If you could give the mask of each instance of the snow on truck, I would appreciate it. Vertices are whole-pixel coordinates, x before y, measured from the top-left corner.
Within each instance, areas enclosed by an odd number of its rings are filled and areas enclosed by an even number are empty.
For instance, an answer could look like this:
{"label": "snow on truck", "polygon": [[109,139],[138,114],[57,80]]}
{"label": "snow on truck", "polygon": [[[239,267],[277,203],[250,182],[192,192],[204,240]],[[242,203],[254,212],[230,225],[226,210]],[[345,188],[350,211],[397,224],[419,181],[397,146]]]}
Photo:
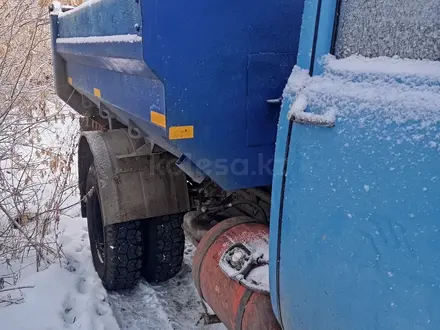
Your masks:
{"label": "snow on truck", "polygon": [[87,217],[94,267],[108,290],[131,289],[143,275],[149,282],[164,281],[179,273],[184,252],[185,236],[197,246],[193,267],[193,279],[201,297],[228,329],[440,329],[440,183],[440,62],[440,0],[395,0],[383,1],[345,0],[272,0],[213,1],[91,0],[76,8],[51,6],[54,75],[57,95],[84,117],[78,151],[79,185],[83,218]]}

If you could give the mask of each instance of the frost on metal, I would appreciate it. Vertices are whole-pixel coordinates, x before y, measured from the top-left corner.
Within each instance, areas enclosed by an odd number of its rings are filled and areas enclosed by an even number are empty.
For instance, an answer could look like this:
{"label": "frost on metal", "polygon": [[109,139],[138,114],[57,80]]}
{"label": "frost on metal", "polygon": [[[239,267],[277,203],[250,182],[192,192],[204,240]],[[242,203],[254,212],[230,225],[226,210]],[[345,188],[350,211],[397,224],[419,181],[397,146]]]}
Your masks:
{"label": "frost on metal", "polygon": [[418,61],[393,57],[394,58],[386,57],[368,58],[354,55],[338,61],[333,56],[326,56],[325,61],[327,71],[341,72],[345,72],[349,74],[356,74],[385,75],[419,79],[429,79],[440,80],[440,62],[436,62],[427,60],[418,60]]}
{"label": "frost on metal", "polygon": [[86,0],[85,2],[78,6],[66,12],[61,12],[59,15],[59,17],[68,16],[73,14],[77,12],[83,8],[89,7],[93,5],[102,1],[103,0]]}
{"label": "frost on metal", "polygon": [[285,90],[285,95],[292,100],[290,115],[300,112],[307,108],[305,113],[316,114],[328,114],[336,117],[336,126],[338,121],[349,121],[362,128],[366,122],[375,123],[376,129],[385,135],[389,134],[386,127],[392,125],[398,134],[400,140],[409,140],[413,142],[422,143],[428,147],[436,147],[440,141],[440,130],[436,127],[440,126],[440,86],[438,82],[440,77],[440,63],[432,61],[410,60],[383,57],[371,59],[359,56],[353,56],[339,60],[332,56],[327,56],[324,60],[324,74],[319,76],[307,77],[302,69],[295,68]]}
{"label": "frost on metal", "polygon": [[301,91],[306,85],[310,78],[310,76],[308,70],[306,70],[302,69],[297,66],[295,66],[286,86],[283,93],[283,98],[287,98],[288,99],[292,97],[292,95],[297,93]]}
{"label": "frost on metal", "polygon": [[142,37],[132,34],[128,34],[126,35],[122,35],[100,36],[81,37],[59,38],[56,40],[57,44],[74,44],[107,43],[138,43],[142,41]]}
{"label": "frost on metal", "polygon": [[305,123],[314,125],[319,126],[323,126],[330,127],[334,126],[336,110],[332,108],[327,111],[323,114],[317,114],[311,113],[306,111],[308,105],[307,98],[305,94],[298,94],[289,111],[287,115],[288,119],[294,121],[298,123]]}
{"label": "frost on metal", "polygon": [[427,0],[423,1],[405,0],[379,0],[375,1],[355,0],[341,0],[339,23],[335,53],[338,58],[344,58],[354,54],[370,57],[389,56],[398,56],[404,58],[419,59],[440,60],[440,25],[439,21],[440,13],[440,0]]}

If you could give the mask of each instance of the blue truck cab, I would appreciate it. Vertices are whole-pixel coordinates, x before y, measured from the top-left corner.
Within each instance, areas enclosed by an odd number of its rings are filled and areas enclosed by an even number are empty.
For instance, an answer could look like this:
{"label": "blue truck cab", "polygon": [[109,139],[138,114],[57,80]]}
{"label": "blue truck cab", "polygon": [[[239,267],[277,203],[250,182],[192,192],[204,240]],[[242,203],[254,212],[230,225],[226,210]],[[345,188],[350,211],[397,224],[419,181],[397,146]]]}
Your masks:
{"label": "blue truck cab", "polygon": [[186,237],[198,247],[192,272],[201,297],[229,329],[343,330],[440,329],[440,278],[439,219],[440,192],[438,168],[440,164],[440,58],[438,17],[440,0],[426,0],[423,5],[411,0],[375,2],[361,0],[189,1],[185,3],[169,0],[91,0],[76,8],[52,6],[52,42],[55,85],[58,96],[87,119],[79,143],[78,160],[82,213],[87,218],[94,265],[107,290],[134,288],[142,275],[150,282],[165,281],[180,272]]}
{"label": "blue truck cab", "polygon": [[440,72],[437,16],[440,9],[440,1],[430,1],[422,5],[409,1],[372,2],[351,0],[333,1],[310,0],[305,3],[298,60],[285,90],[277,137],[271,213],[271,299],[277,318],[285,329],[381,329],[438,329],[440,325],[438,310],[440,303],[440,253],[439,249],[440,189],[438,182],[440,159],[439,147]]}

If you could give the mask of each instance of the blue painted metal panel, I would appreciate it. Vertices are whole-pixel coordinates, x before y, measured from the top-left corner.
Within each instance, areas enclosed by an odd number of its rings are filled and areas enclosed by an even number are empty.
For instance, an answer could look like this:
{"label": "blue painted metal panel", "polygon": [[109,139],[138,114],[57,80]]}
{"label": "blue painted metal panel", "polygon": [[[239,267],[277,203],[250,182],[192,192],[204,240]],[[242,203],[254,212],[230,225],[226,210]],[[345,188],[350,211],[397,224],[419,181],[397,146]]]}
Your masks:
{"label": "blue painted metal panel", "polygon": [[[279,119],[276,141],[275,158],[273,170],[272,192],[271,199],[271,205],[270,248],[270,285],[272,306],[275,314],[280,324],[284,324],[281,317],[280,294],[279,278],[280,270],[280,264],[281,232],[283,220],[284,192],[286,181],[285,169],[290,145],[290,136],[291,124],[288,120],[287,115],[295,95],[285,93],[281,113]],[[301,28],[298,54],[297,65],[305,69],[310,69],[312,58],[312,52],[314,45],[314,38],[317,19],[318,0],[306,0],[304,3],[304,10]]]}
{"label": "blue painted metal panel", "polygon": [[131,0],[104,0],[100,1],[90,1],[90,3],[86,3],[79,8],[70,11],[59,17],[59,37],[63,38],[74,37],[104,36],[134,34],[140,34],[135,25],[141,25],[141,14],[139,1]]}
{"label": "blue painted metal panel", "polygon": [[[58,53],[63,55],[64,58],[68,61],[72,61],[82,63],[87,66],[99,66],[99,62],[102,58],[107,59],[116,58],[123,59],[142,60],[142,48],[140,42],[134,43],[126,42],[110,43],[112,42],[90,43],[60,43],[58,42],[56,46]],[[145,63],[143,63],[144,67]]]}
{"label": "blue painted metal panel", "polygon": [[332,44],[332,40],[334,28],[336,12],[337,0],[327,0],[322,2],[319,14],[319,24],[316,37],[316,43],[313,74],[318,75],[322,74],[324,70],[323,65],[322,57],[329,54]]}
{"label": "blue painted metal panel", "polygon": [[[440,317],[437,311],[440,304],[439,223],[440,187],[437,183],[440,155],[436,149],[426,148],[426,142],[396,144],[399,134],[387,125],[367,122],[362,129],[347,122],[338,122],[334,129],[294,126],[287,170],[287,183],[285,187],[283,221],[281,240],[280,287],[284,329],[354,329],[371,330],[439,329]],[[380,132],[386,131],[391,140],[386,141],[372,131],[376,129]],[[411,123],[406,126],[411,131]]]}
{"label": "blue painted metal panel", "polygon": [[[302,12],[302,1],[280,0],[270,2],[249,0],[241,1],[206,1],[198,0],[185,3],[184,7],[178,2],[143,1],[142,7],[145,62],[166,84],[167,115],[170,125],[183,125],[194,124],[196,138],[192,140],[180,141],[176,143],[192,161],[224,187],[228,189],[271,184],[271,166],[274,150],[273,143],[247,146],[247,133],[257,124],[247,116],[247,106],[252,100],[248,94],[248,70],[249,56],[268,53],[293,55],[291,61],[288,65],[293,66],[298,44],[300,20]],[[275,84],[278,88],[273,90],[269,84],[259,94],[282,95],[282,86],[287,80],[287,74],[275,76]],[[254,142],[273,139],[277,127],[272,121],[272,126],[257,123],[265,129],[261,133],[264,138]],[[272,108],[264,102],[252,110],[256,118],[265,118]],[[252,75],[265,74],[264,65]],[[227,168],[226,173],[215,162],[220,162]],[[264,168],[269,162],[269,170]],[[212,141],[212,145],[205,142]]]}
{"label": "blue painted metal panel", "polygon": [[[58,44],[57,50],[67,62],[67,69],[76,89],[89,94],[96,88],[100,88],[103,101],[136,118],[135,123],[148,134],[151,128],[150,117],[151,108],[166,115],[167,129],[155,133],[167,139],[169,127],[194,125],[194,139],[167,140],[168,150],[178,150],[179,157],[182,153],[200,169],[225,189],[230,190],[271,184],[276,122],[279,110],[266,103],[266,98],[276,98],[280,96],[296,58],[303,5],[303,0],[280,0],[269,2],[264,0],[226,1],[193,1],[183,4],[177,1],[129,0],[104,0],[99,2],[94,2],[59,18],[59,36],[63,38],[136,34],[142,37],[142,42],[133,44],[113,42],[82,44]],[[122,65],[114,59],[132,60]]]}
{"label": "blue painted metal panel", "polygon": [[[124,111],[146,121],[147,115],[149,118],[150,110],[160,111],[164,111],[164,99],[160,96],[164,94],[164,87],[161,81],[144,76],[127,74],[123,72],[118,72],[92,67],[85,66],[69,60],[67,63],[67,70],[69,77],[72,77],[73,85],[82,91],[93,95],[95,87],[101,90],[101,99],[114,106],[123,109],[125,104],[129,103],[133,105]],[[162,131],[162,135],[166,135],[163,128],[156,127]],[[125,87],[121,92],[121,86]]]}
{"label": "blue painted metal panel", "polygon": [[304,5],[304,11],[301,28],[300,38],[297,63],[299,67],[309,70],[312,59],[312,54],[314,46],[314,38],[318,16],[317,18],[317,12],[318,4],[320,0],[305,0]]}
{"label": "blue painted metal panel", "polygon": [[[402,134],[411,134],[417,122],[391,124],[385,120],[364,120],[364,113],[354,111],[349,118],[339,118],[334,129],[293,124],[290,139],[286,135],[287,118],[281,114],[276,157],[282,157],[282,150],[288,150],[287,164],[277,161],[274,170],[271,235],[271,292],[274,309],[285,329],[328,330],[332,329],[387,330],[439,329],[440,283],[440,252],[438,239],[440,210],[440,187],[437,183],[440,160],[438,149],[423,139],[402,139]],[[330,51],[333,23],[335,3],[323,2],[319,28],[316,34],[307,27],[312,13],[306,14],[301,38],[316,38],[314,74],[324,73],[321,57]],[[412,77],[406,81],[388,74],[386,79],[413,86],[422,83],[427,86],[440,86],[440,82]],[[310,68],[309,43],[302,39],[298,62],[304,64],[305,69]],[[296,96],[286,97],[283,107],[287,111]],[[352,77],[354,82],[361,82],[365,77],[361,74]],[[319,113],[326,109],[311,107],[310,112]],[[435,135],[440,126],[431,127],[430,135]],[[379,114],[382,109],[369,109]],[[319,1],[309,1],[315,6]],[[275,217],[281,220],[275,224]]]}
{"label": "blue painted metal panel", "polygon": [[274,145],[276,137],[276,128],[279,116],[280,105],[276,104],[267,104],[267,100],[279,98],[286,82],[278,77],[288,77],[292,69],[292,63],[295,63],[295,55],[289,54],[255,54],[250,56],[248,63],[247,90],[246,123],[247,121],[246,141],[248,146]]}

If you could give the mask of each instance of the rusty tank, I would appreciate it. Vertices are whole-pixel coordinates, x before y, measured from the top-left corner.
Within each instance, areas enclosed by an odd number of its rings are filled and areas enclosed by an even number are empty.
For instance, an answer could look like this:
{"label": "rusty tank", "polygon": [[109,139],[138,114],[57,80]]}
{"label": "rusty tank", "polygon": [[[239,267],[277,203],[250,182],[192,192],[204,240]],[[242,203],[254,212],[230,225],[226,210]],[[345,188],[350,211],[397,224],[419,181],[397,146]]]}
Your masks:
{"label": "rusty tank", "polygon": [[[193,276],[196,287],[201,297],[211,308],[229,330],[277,330],[281,329],[272,311],[267,279],[268,275],[268,269],[252,269],[252,261],[259,260],[260,264],[268,266],[268,256],[269,226],[249,217],[234,217],[221,222],[208,231],[199,244],[193,262]],[[256,280],[245,278],[251,271]],[[247,270],[244,274],[240,273],[246,266]],[[263,284],[258,279],[262,279]]]}

